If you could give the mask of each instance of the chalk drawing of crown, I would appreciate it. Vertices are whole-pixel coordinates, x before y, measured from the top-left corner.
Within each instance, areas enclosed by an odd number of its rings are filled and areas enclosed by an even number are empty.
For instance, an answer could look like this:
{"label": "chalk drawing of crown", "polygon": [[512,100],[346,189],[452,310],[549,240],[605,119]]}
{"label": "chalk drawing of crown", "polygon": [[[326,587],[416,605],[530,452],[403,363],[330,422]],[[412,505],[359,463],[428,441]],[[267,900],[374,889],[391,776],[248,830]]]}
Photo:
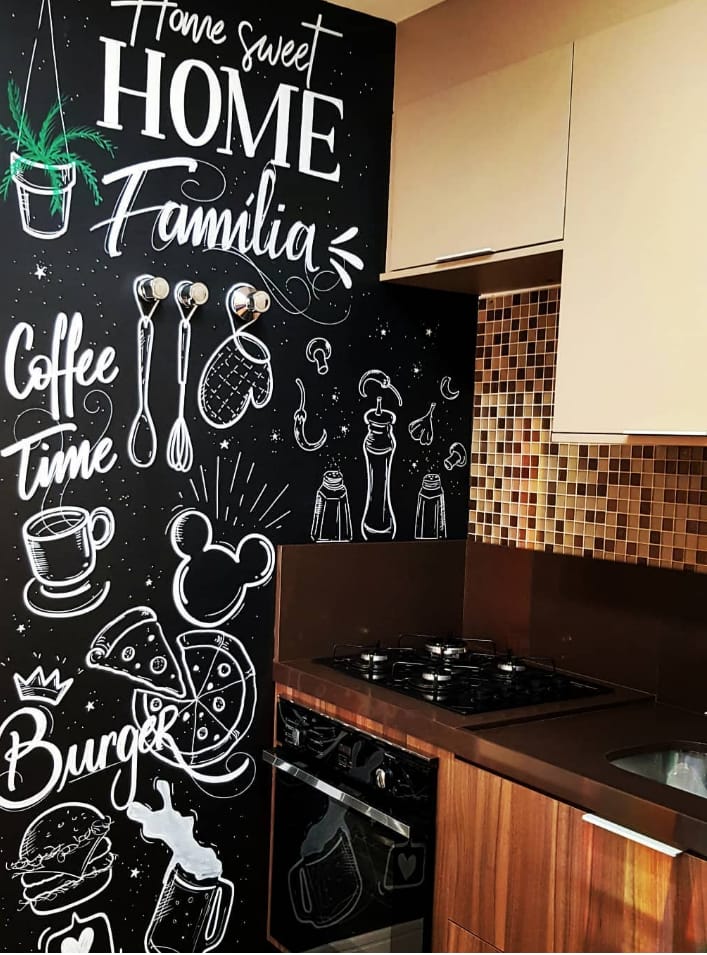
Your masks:
{"label": "chalk drawing of crown", "polygon": [[46,677],[42,666],[37,666],[27,679],[18,674],[13,676],[19,698],[24,701],[32,701],[48,703],[54,706],[59,704],[74,682],[72,677],[61,683],[59,672],[56,668]]}

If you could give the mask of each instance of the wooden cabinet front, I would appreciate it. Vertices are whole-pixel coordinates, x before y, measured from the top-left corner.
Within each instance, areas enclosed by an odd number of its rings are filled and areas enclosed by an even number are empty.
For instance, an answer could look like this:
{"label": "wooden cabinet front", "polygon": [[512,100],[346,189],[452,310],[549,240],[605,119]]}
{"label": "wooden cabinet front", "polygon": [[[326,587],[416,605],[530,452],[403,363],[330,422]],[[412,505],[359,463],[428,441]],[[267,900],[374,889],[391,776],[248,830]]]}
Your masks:
{"label": "wooden cabinet front", "polygon": [[704,951],[707,938],[707,862],[684,853],[676,858],[586,822],[581,810],[459,760],[446,760],[440,768],[435,913],[435,951],[460,951],[452,945],[477,944],[457,931],[466,932],[492,948],[509,952],[672,952]]}
{"label": "wooden cabinet front", "polygon": [[447,928],[446,943],[443,950],[450,953],[493,953],[499,950],[488,944],[452,921],[448,919]]}
{"label": "wooden cabinet front", "polygon": [[[434,263],[439,258],[484,249],[499,251],[561,240],[563,231],[572,57],[570,44],[400,106],[394,116],[389,216],[388,271]],[[406,79],[399,74],[395,82],[404,83]]]}
{"label": "wooden cabinet front", "polygon": [[554,422],[553,432],[619,435],[681,435],[700,440],[707,434],[707,390],[703,385],[707,348],[707,121],[707,4],[702,0],[684,0],[578,41],[575,46],[565,231]]}

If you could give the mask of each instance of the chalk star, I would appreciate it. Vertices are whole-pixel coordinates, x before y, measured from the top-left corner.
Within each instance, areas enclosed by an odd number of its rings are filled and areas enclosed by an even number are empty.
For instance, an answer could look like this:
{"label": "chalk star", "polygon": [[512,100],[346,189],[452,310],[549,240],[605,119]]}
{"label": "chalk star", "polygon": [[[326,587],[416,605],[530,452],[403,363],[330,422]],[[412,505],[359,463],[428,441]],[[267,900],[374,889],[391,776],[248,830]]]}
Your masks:
{"label": "chalk star", "polygon": [[47,277],[47,266],[41,266],[38,264],[33,274],[34,274],[37,279],[40,280]]}
{"label": "chalk star", "polygon": [[95,707],[95,703],[92,701],[88,701],[85,706],[86,711],[89,712],[93,711]]}
{"label": "chalk star", "polygon": [[228,440],[224,439],[220,444],[220,448],[224,450],[225,450],[229,449],[230,445]]}
{"label": "chalk star", "polygon": [[344,424],[345,425],[341,425],[340,429],[341,433],[345,435],[348,434],[349,430],[350,430],[348,425]]}
{"label": "chalk star", "polygon": [[130,870],[130,877],[134,879],[138,878],[140,874],[140,870],[138,868],[134,868]]}
{"label": "chalk star", "polygon": [[149,588],[153,586],[153,581],[151,577],[148,577],[145,581],[145,586]]}
{"label": "chalk star", "polygon": [[389,331],[385,328],[384,328],[380,330],[380,334],[382,338],[383,337],[387,336],[388,332]]}
{"label": "chalk star", "polygon": [[270,438],[273,443],[279,443],[282,439],[279,430],[273,429],[271,433]]}
{"label": "chalk star", "polygon": [[23,624],[21,624],[16,628],[18,633],[24,633],[26,630],[26,626]]}
{"label": "chalk star", "polygon": [[418,365],[414,365],[412,369],[412,370],[415,375],[419,375],[421,372],[421,367]]}
{"label": "chalk star", "polygon": [[433,334],[433,330],[432,329],[428,327],[425,331],[425,335],[430,338]]}
{"label": "chalk star", "polygon": [[340,400],[340,396],[338,393],[334,392],[331,397],[332,402],[336,403]]}

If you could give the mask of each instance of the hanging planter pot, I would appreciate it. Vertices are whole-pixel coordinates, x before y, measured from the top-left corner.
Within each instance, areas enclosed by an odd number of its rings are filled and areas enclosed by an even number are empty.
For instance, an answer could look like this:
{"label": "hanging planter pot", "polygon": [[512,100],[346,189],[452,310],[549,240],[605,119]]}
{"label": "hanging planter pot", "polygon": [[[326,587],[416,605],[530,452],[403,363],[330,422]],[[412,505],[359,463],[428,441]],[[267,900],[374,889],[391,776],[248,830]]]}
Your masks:
{"label": "hanging planter pot", "polygon": [[45,239],[55,239],[65,234],[69,225],[72,191],[76,182],[76,164],[72,162],[61,164],[49,164],[28,160],[13,151],[11,157],[12,178],[16,187],[23,230],[30,236]]}

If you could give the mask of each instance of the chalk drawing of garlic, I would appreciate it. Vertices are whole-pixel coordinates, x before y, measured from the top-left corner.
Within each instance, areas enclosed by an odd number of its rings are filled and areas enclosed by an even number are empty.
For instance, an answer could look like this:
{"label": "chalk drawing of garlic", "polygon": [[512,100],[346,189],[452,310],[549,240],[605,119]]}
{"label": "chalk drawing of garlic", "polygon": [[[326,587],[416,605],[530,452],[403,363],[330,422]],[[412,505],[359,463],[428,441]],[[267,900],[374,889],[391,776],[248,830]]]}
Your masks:
{"label": "chalk drawing of garlic", "polygon": [[422,417],[415,420],[410,423],[408,429],[411,437],[422,445],[427,446],[431,445],[434,438],[433,417],[433,413],[437,403],[433,402],[430,406],[429,411]]}

